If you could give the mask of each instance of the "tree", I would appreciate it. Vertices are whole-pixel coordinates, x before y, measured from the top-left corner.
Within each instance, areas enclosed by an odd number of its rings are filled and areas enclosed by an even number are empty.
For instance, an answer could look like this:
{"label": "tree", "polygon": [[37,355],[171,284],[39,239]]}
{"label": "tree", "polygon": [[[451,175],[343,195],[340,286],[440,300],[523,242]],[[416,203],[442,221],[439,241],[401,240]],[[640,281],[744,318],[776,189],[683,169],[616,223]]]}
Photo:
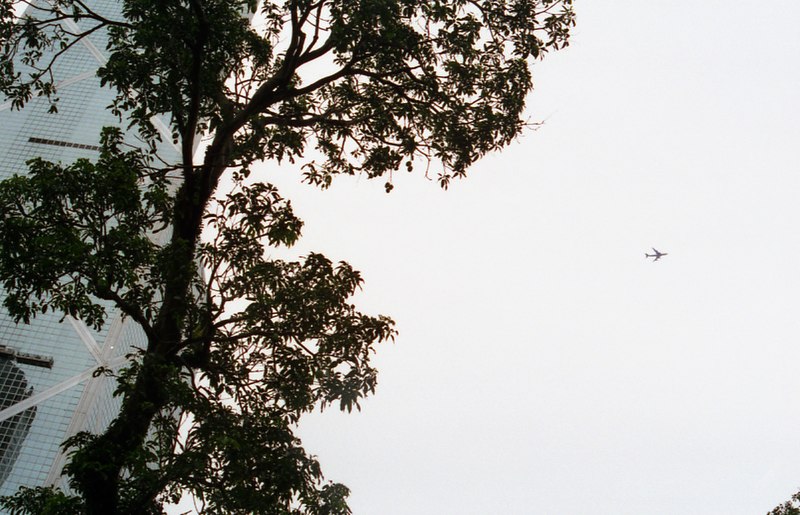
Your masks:
{"label": "tree", "polygon": [[[0,0],[0,89],[20,109],[34,95],[46,95],[57,111],[57,98],[50,71],[65,49],[97,31],[107,31],[109,59],[97,75],[117,92],[112,110],[142,136],[144,149],[126,148],[119,130],[107,128],[102,135],[100,159],[63,165],[33,159],[29,175],[0,183],[0,279],[8,293],[5,306],[19,322],[55,309],[100,327],[109,303],[142,326],[148,344],[118,377],[123,409],[104,434],[79,434],[66,443],[73,452],[66,470],[78,499],[41,489],[26,490],[5,502],[21,513],[67,504],[91,514],[160,513],[162,503],[188,490],[215,513],[347,513],[345,486],[323,482],[319,464],[305,453],[291,429],[305,411],[335,403],[348,411],[375,388],[376,373],[369,361],[374,344],[395,335],[391,319],[361,314],[347,300],[361,283],[361,276],[346,263],[334,264],[316,253],[294,263],[266,258],[265,245],[290,245],[300,236],[301,222],[275,188],[251,172],[254,163],[302,160],[303,181],[326,188],[338,173],[384,179],[387,192],[397,169],[440,166],[437,179],[444,188],[479,158],[510,143],[527,124],[520,118],[531,86],[531,62],[567,45],[574,18],[571,0],[294,0],[258,3],[254,0],[120,0],[121,15],[106,17],[85,0],[60,0],[38,4],[36,18],[15,19],[16,0]],[[163,162],[158,153],[159,135],[151,120],[156,114],[168,116],[173,139],[183,151],[180,162]],[[178,437],[176,412],[194,418],[185,440]],[[216,191],[224,175],[236,185],[230,194]],[[210,140],[202,156],[192,155],[201,134]],[[213,241],[200,241],[205,226],[215,229]],[[259,24],[250,25],[242,13],[257,13]],[[19,62],[31,67],[32,73],[20,73]]]}
{"label": "tree", "polygon": [[796,492],[798,493],[793,494],[790,500],[776,507],[766,515],[800,515],[800,492]]}

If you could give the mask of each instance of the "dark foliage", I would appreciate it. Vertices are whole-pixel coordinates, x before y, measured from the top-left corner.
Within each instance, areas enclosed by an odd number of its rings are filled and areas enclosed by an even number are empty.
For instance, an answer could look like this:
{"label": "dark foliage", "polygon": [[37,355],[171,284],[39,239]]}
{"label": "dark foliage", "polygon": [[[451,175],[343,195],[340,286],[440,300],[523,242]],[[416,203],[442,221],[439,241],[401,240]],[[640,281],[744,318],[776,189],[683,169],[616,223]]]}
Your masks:
{"label": "dark foliage", "polygon": [[[0,183],[0,280],[8,292],[6,309],[21,322],[53,309],[101,326],[111,304],[140,325],[148,342],[119,376],[122,411],[105,433],[77,435],[67,443],[73,451],[66,471],[79,498],[41,489],[26,490],[3,502],[18,513],[161,513],[161,505],[188,490],[212,513],[348,513],[346,487],[324,482],[318,462],[304,451],[292,430],[302,413],[332,404],[349,411],[376,387],[376,373],[369,360],[375,344],[394,337],[392,320],[360,313],[347,301],[363,280],[350,266],[314,253],[295,263],[267,258],[265,246],[292,245],[303,226],[275,188],[250,171],[260,161],[301,160],[306,182],[326,188],[337,174],[360,174],[383,179],[389,192],[394,171],[422,168],[445,187],[485,153],[507,146],[526,125],[521,117],[531,81],[531,61],[566,45],[574,19],[570,0],[295,0],[260,3],[249,0],[123,0],[117,13],[100,13],[90,1],[62,0],[39,4],[34,16],[16,21],[13,10],[20,1],[0,0],[0,90],[20,109],[33,95],[45,95],[58,110],[51,65],[81,39],[100,32],[108,34],[108,61],[97,73],[117,94],[111,109],[147,143],[138,151],[123,146],[119,129],[105,129],[100,159],[64,165],[33,159],[29,175]],[[171,136],[183,153],[180,162],[165,162],[159,153],[160,135],[152,120],[158,116],[170,120]],[[234,190],[224,196],[216,190],[224,174],[234,180]],[[203,133],[210,140],[202,157],[193,156],[197,140]],[[179,420],[191,419],[191,430],[180,438]],[[214,228],[211,241],[199,240],[204,226]],[[257,23],[249,24],[246,13],[255,13]]]}

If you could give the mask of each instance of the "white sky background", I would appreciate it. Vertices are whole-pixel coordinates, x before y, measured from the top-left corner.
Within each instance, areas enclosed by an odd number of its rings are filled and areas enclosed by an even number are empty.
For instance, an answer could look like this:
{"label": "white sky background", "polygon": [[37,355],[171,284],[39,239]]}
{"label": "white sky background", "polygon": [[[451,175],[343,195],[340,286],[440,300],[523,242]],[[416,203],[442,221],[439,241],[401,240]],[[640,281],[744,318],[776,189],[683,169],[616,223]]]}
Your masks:
{"label": "white sky background", "polygon": [[[272,162],[264,166],[266,180],[278,183],[306,224],[298,252],[321,251],[334,260],[345,260],[364,273],[365,287],[356,302],[363,311],[392,315],[401,331],[396,343],[383,345],[375,358],[380,371],[378,393],[363,404],[363,412],[343,416],[335,409],[306,418],[301,431],[306,448],[318,456],[328,478],[350,486],[355,515],[522,514],[759,514],[788,499],[800,484],[800,354],[797,292],[800,286],[798,137],[800,133],[800,34],[800,2],[785,0],[771,2],[594,0],[577,3],[578,22],[571,47],[534,66],[536,88],[529,101],[531,118],[547,122],[502,153],[485,159],[446,192],[418,174],[397,173],[392,194],[384,194],[381,181],[342,178],[324,193],[297,182],[298,173]],[[655,264],[643,258],[652,245],[670,254]]]}
{"label": "white sky background", "polygon": [[[351,506],[357,515],[462,514],[762,514],[789,497],[800,484],[800,389],[797,300],[800,277],[798,138],[800,132],[798,2],[695,2],[594,0],[577,4],[578,22],[571,48],[551,55],[534,69],[536,88],[529,101],[531,117],[547,122],[501,154],[485,159],[446,192],[417,174],[397,174],[393,193],[382,193],[382,182],[344,179],[325,193],[292,183],[296,176],[274,171],[306,224],[300,251],[316,250],[349,262],[364,273],[366,287],[357,304],[368,312],[390,314],[397,320],[401,336],[378,352],[379,388],[360,414],[342,415],[334,410],[306,419],[301,432],[307,448],[319,456],[327,476],[352,488]],[[651,245],[670,254],[655,264],[643,258]]]}

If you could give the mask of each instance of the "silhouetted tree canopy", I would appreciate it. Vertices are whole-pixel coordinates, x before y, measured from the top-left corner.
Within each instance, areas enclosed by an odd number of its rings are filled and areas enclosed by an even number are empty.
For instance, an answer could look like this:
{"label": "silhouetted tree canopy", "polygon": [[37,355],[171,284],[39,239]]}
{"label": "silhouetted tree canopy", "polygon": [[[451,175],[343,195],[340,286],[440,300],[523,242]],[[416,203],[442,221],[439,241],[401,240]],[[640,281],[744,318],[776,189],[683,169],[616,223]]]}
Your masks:
{"label": "silhouetted tree canopy", "polygon": [[[532,82],[532,61],[567,45],[574,18],[571,0],[295,0],[257,3],[251,0],[122,0],[112,13],[88,0],[33,2],[32,16],[16,19],[14,10],[27,2],[0,0],[0,90],[21,110],[32,97],[45,95],[58,111],[53,65],[79,40],[106,32],[108,60],[97,74],[117,94],[110,109],[145,142],[139,150],[124,145],[121,129],[104,129],[99,158],[64,164],[32,159],[29,174],[0,183],[0,280],[8,293],[4,305],[17,320],[26,321],[50,309],[67,313],[99,328],[110,303],[141,326],[148,343],[118,376],[123,409],[107,431],[99,435],[79,434],[67,442],[73,452],[66,470],[77,497],[41,488],[26,489],[4,502],[17,513],[162,513],[162,504],[190,491],[210,513],[348,513],[345,486],[324,482],[318,462],[305,452],[292,430],[302,413],[332,404],[349,411],[377,385],[370,359],[376,343],[392,338],[396,331],[390,318],[360,313],[348,300],[363,281],[357,270],[314,253],[297,262],[269,259],[265,247],[293,244],[300,236],[302,224],[256,162],[302,162],[302,180],[325,188],[340,174],[382,178],[389,192],[394,171],[417,170],[446,186],[479,158],[510,143],[527,124],[521,117]],[[153,117],[168,120],[170,138],[181,148],[181,160],[166,161],[159,152],[162,137]],[[187,436],[178,437],[179,421],[188,416],[193,421]],[[216,191],[224,175],[235,184],[231,192]],[[192,155],[201,136],[209,141],[201,155]],[[210,242],[199,239],[204,226],[213,229]]]}
{"label": "silhouetted tree canopy", "polygon": [[790,500],[776,507],[766,515],[800,515],[800,491],[791,496]]}

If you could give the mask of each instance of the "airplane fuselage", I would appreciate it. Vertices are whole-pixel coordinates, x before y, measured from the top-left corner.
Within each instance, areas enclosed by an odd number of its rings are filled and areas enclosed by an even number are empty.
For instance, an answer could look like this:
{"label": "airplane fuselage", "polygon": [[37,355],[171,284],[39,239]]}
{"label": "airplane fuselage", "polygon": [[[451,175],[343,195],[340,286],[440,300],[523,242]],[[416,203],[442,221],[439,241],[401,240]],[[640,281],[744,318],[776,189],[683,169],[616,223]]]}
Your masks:
{"label": "airplane fuselage", "polygon": [[648,258],[653,258],[653,262],[658,260],[662,257],[666,255],[667,255],[667,253],[663,253],[658,251],[657,249],[653,248],[654,254],[651,254],[645,253],[645,257]]}

